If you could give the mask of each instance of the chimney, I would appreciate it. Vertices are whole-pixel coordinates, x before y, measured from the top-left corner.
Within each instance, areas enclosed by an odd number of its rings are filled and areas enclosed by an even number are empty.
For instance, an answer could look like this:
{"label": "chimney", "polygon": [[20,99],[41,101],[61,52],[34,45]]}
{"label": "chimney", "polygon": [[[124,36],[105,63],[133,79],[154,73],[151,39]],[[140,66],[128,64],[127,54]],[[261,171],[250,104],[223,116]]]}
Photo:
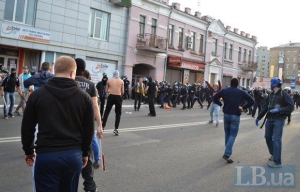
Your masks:
{"label": "chimney", "polygon": [[245,32],[243,31],[241,31],[240,34],[241,36],[245,36]]}
{"label": "chimney", "polygon": [[252,36],[252,39],[255,41],[257,41],[257,37],[256,36]]}
{"label": "chimney", "polygon": [[226,26],[226,28],[229,32],[231,30],[231,26]]}
{"label": "chimney", "polygon": [[175,2],[173,3],[172,4],[172,5],[175,9],[180,10],[180,4]]}
{"label": "chimney", "polygon": [[186,7],[185,10],[186,13],[191,14],[191,8]]}
{"label": "chimney", "polygon": [[239,30],[240,29],[234,28],[234,33],[238,34]]}
{"label": "chimney", "polygon": [[162,0],[160,1],[168,5],[169,4],[169,0]]}
{"label": "chimney", "polygon": [[198,10],[197,12],[196,10],[195,15],[197,18],[201,18],[201,14]]}
{"label": "chimney", "polygon": [[250,38],[250,34],[248,33],[246,33],[246,37],[249,38]]}

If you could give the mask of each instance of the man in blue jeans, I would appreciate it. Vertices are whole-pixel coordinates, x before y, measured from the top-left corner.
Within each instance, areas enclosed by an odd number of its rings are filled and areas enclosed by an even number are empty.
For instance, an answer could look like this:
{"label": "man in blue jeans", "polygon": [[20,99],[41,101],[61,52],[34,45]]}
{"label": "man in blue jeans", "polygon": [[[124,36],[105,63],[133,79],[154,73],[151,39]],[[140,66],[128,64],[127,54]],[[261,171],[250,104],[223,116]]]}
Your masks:
{"label": "man in blue jeans", "polygon": [[281,162],[282,140],[283,128],[285,121],[286,117],[294,110],[293,100],[288,94],[288,93],[282,90],[281,87],[282,83],[280,79],[274,77],[271,81],[271,86],[272,92],[264,103],[263,107],[256,120],[256,124],[258,127],[259,123],[258,123],[266,114],[265,137],[269,152],[272,156],[268,159],[273,162],[267,165],[272,168],[281,168]]}
{"label": "man in blue jeans", "polygon": [[[233,161],[230,157],[232,153],[233,144],[234,144],[239,129],[240,119],[241,112],[248,108],[252,106],[254,102],[253,98],[247,93],[244,91],[237,88],[238,84],[238,79],[234,78],[231,81],[231,86],[220,91],[216,93],[213,97],[213,102],[218,105],[222,107],[222,104],[219,99],[222,98],[224,102],[223,112],[224,114],[224,120],[225,142],[225,151],[223,157],[228,163],[233,163]],[[241,103],[245,100],[246,100],[246,105],[242,106],[241,107]]]}
{"label": "man in blue jeans", "polygon": [[[5,102],[4,107],[4,119],[8,119],[8,115],[10,117],[14,117],[14,115],[12,113],[15,101],[15,92],[16,88],[17,88],[19,95],[22,96],[22,88],[21,90],[19,79],[16,74],[16,70],[15,68],[11,68],[11,74],[3,79],[1,86],[1,95],[2,97],[5,96],[4,98]],[[10,99],[10,105],[8,113],[7,112],[7,108],[9,101]]]}

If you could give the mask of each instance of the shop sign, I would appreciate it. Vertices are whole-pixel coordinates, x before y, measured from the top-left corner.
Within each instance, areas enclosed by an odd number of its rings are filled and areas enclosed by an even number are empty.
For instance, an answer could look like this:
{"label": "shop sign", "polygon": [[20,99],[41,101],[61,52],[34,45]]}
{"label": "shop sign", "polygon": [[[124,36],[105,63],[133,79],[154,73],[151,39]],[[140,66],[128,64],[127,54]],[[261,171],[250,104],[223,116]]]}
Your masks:
{"label": "shop sign", "polygon": [[22,39],[24,40],[37,42],[46,43],[50,43],[50,34],[49,32],[41,31],[34,29],[21,26],[17,25],[7,24],[3,23],[2,25],[1,34],[2,37],[6,37],[18,39]]}
{"label": "shop sign", "polygon": [[169,57],[168,60],[169,58],[168,62],[171,63],[177,63],[178,64],[179,63],[180,65],[181,61],[181,57]]}
{"label": "shop sign", "polygon": [[205,67],[205,65],[204,64],[196,63],[188,61],[186,61],[182,60],[181,62],[181,66],[180,63],[169,63],[169,66],[172,67],[187,69],[195,71],[202,71]]}
{"label": "shop sign", "polygon": [[93,61],[86,60],[86,71],[87,69],[90,73],[91,77],[91,81],[95,83],[95,84],[102,80],[103,74],[104,73],[106,73],[108,78],[111,78],[113,74],[113,72],[116,68],[116,64],[107,63],[103,62]]}

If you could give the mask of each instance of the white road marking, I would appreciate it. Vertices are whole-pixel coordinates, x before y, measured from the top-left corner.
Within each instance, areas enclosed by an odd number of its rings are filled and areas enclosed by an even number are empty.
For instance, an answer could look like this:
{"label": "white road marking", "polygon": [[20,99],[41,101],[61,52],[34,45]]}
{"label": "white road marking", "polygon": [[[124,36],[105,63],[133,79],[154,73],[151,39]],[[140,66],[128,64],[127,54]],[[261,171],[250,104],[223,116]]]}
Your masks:
{"label": "white road marking", "polygon": [[[161,125],[153,126],[149,126],[130,128],[126,128],[118,129],[121,133],[130,132],[141,131],[154,130],[161,129],[165,129],[181,127],[187,127],[191,126],[204,125],[208,123],[207,121],[202,121],[200,122],[187,123],[175,124]],[[0,138],[0,143],[16,142],[20,142],[21,141],[21,137],[7,137],[5,138]],[[250,117],[248,116],[249,117],[244,117],[240,118],[241,122],[243,120],[250,120],[252,119],[254,123],[255,118]],[[106,130],[105,129],[104,134],[113,133],[113,130]],[[294,112],[291,114],[299,114],[300,112]],[[220,120],[219,123],[222,123],[223,121],[224,120]]]}

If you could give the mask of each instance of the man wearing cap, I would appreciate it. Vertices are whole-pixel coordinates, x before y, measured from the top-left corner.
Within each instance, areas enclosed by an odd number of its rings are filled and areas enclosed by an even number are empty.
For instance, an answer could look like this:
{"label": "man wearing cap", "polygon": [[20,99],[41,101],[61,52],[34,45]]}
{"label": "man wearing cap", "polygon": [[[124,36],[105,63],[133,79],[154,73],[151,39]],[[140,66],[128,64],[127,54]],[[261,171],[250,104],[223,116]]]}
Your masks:
{"label": "man wearing cap", "polygon": [[29,96],[29,88],[25,88],[24,85],[24,81],[28,79],[28,78],[32,76],[29,73],[29,71],[28,66],[24,66],[23,69],[23,73],[19,75],[20,86],[23,92],[23,96],[21,96],[20,102],[16,109],[17,110],[13,113],[16,115],[20,115],[19,111],[18,111],[21,107],[24,114],[25,104],[27,103],[25,103]]}
{"label": "man wearing cap", "polygon": [[[16,88],[16,86],[20,96],[23,96],[21,87],[20,89],[20,84],[19,79],[16,75],[16,70],[15,68],[11,68],[11,74],[3,79],[2,83],[1,84],[1,94],[2,98],[5,94],[5,99],[4,110],[4,119],[8,119],[8,116],[13,117],[12,111],[14,106],[15,100],[15,95],[14,93]],[[9,101],[7,100],[10,100],[10,107],[8,113],[7,112],[7,105]]]}
{"label": "man wearing cap", "polygon": [[284,127],[286,117],[294,110],[294,107],[292,99],[286,92],[281,89],[282,84],[281,80],[277,78],[273,78],[271,81],[271,88],[272,92],[269,95],[266,101],[265,101],[262,109],[255,121],[257,127],[259,125],[259,121],[266,115],[265,133],[265,137],[268,149],[271,156],[269,159],[272,162],[267,165],[272,168],[281,168],[282,137],[283,131],[283,125]]}

